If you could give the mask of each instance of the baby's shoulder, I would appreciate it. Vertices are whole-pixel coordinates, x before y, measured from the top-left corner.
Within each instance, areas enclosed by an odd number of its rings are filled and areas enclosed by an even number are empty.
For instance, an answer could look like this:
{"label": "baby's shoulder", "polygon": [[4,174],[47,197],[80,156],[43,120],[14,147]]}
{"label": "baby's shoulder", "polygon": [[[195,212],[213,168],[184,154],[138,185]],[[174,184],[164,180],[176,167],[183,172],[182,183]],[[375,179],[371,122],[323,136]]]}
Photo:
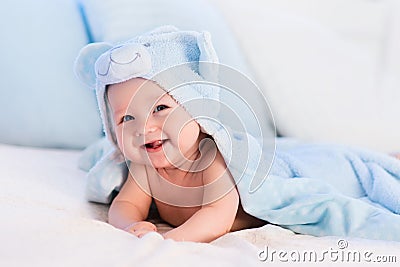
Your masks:
{"label": "baby's shoulder", "polygon": [[223,157],[219,151],[217,150],[209,164],[203,171],[204,183],[206,184],[214,181],[221,177],[226,175],[230,175]]}

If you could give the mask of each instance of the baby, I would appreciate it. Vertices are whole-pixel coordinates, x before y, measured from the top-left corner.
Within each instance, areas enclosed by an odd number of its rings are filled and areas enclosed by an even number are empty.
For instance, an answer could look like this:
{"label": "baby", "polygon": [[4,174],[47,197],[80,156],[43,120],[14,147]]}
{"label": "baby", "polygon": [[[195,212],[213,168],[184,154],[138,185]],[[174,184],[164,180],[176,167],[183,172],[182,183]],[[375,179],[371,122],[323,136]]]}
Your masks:
{"label": "baby", "polygon": [[[140,78],[136,78],[121,83],[110,85],[107,90],[107,95],[111,109],[118,146],[130,162],[130,172],[127,180],[122,189],[111,205],[109,213],[109,222],[113,225],[140,237],[151,231],[156,231],[156,226],[146,221],[153,196],[161,218],[176,228],[165,233],[163,237],[178,240],[208,242],[230,231],[252,227],[262,222],[243,212],[239,204],[239,196],[232,178],[221,155],[215,146],[203,141],[210,137],[201,131],[200,127],[180,105],[157,84]],[[175,186],[168,186],[164,179]],[[137,180],[147,181],[143,184]]]}
{"label": "baby", "polygon": [[[106,134],[129,165],[129,175],[121,190],[112,203],[109,212],[109,223],[139,237],[157,230],[155,225],[146,221],[152,201],[154,200],[161,218],[175,228],[163,234],[164,238],[185,241],[209,242],[230,231],[260,226],[266,223],[246,213],[242,208],[235,182],[226,165],[223,157],[216,146],[212,137],[206,133],[207,122],[199,123],[204,114],[197,114],[196,118],[185,109],[190,109],[190,101],[207,99],[215,93],[215,87],[204,85],[194,85],[176,86],[176,83],[186,83],[192,80],[204,80],[205,76],[212,74],[213,68],[203,70],[200,61],[217,62],[216,56],[207,33],[185,32],[169,27],[162,27],[114,47],[105,44],[89,46],[88,53],[93,53],[94,58],[98,57],[95,64],[96,90]],[[207,103],[202,103],[199,107],[207,109]]]}

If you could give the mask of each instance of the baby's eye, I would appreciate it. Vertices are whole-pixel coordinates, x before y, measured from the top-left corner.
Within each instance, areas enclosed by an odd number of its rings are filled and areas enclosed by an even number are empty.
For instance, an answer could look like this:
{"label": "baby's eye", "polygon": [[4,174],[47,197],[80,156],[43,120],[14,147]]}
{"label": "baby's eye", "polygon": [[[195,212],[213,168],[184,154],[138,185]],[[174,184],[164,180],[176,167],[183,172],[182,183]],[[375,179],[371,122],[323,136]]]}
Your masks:
{"label": "baby's eye", "polygon": [[130,115],[126,115],[122,117],[121,122],[125,122],[130,121],[136,119],[132,116]]}
{"label": "baby's eye", "polygon": [[155,107],[154,112],[158,112],[163,110],[169,108],[168,106],[161,104],[163,105],[159,105]]}

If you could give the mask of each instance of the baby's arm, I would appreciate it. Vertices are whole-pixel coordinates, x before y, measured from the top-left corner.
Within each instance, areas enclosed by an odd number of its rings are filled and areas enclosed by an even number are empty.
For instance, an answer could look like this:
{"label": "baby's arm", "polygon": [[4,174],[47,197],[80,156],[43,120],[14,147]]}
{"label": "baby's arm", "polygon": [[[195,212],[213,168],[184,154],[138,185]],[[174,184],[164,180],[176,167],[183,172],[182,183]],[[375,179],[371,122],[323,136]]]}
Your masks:
{"label": "baby's arm", "polygon": [[110,224],[116,227],[132,233],[137,236],[140,237],[151,231],[157,231],[156,226],[149,222],[145,221],[148,215],[149,209],[152,201],[151,197],[142,190],[130,174],[127,179],[121,190],[110,206],[108,215]]}
{"label": "baby's arm", "polygon": [[169,231],[164,234],[164,238],[168,238],[180,241],[209,242],[229,232],[234,222],[238,208],[239,202],[239,196],[234,181],[226,167],[222,156],[218,154],[216,159],[211,166],[206,169],[203,174],[204,178],[204,184],[209,185],[205,187],[204,196],[204,205],[184,223],[178,227]]}

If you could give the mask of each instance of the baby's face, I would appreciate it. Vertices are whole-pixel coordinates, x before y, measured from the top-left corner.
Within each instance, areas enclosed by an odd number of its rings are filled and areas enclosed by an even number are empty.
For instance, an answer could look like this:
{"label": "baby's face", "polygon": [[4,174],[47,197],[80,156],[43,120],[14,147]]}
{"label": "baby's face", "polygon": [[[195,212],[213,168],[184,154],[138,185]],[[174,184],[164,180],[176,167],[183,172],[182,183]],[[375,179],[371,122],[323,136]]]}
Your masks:
{"label": "baby's face", "polygon": [[200,131],[200,127],[191,117],[170,95],[166,94],[164,90],[153,82],[140,78],[136,78],[120,83],[108,86],[107,96],[111,109],[118,145],[125,157],[130,161],[142,164],[149,164],[157,168],[166,168],[178,165],[185,159],[191,159],[198,151]]}

